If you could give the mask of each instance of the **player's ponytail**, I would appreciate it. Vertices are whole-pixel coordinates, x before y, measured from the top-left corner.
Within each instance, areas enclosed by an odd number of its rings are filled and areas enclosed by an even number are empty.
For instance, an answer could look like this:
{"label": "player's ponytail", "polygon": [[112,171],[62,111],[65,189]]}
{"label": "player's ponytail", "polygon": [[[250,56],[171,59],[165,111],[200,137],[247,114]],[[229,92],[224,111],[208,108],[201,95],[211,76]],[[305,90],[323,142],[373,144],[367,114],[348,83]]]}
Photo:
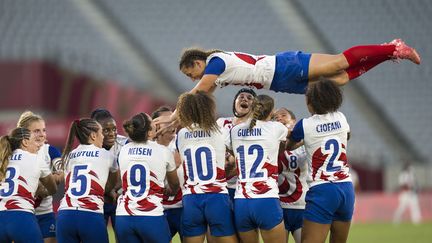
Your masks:
{"label": "player's ponytail", "polygon": [[194,61],[199,60],[206,61],[209,56],[214,53],[221,52],[223,51],[217,49],[207,50],[195,47],[193,47],[183,50],[179,63],[179,68],[180,70],[184,68],[189,68],[194,66]]}
{"label": "player's ponytail", "polygon": [[131,140],[135,142],[142,143],[146,143],[149,138],[149,133],[152,129],[151,125],[151,121],[149,117],[146,113],[139,113],[131,118],[131,119],[126,121],[123,123],[123,127],[125,131],[128,135]]}
{"label": "player's ponytail", "polygon": [[258,95],[255,99],[253,104],[252,107],[252,119],[249,126],[249,129],[251,129],[256,125],[256,121],[259,120],[264,120],[270,116],[273,110],[274,106],[274,99],[267,95]]}
{"label": "player's ponytail", "polygon": [[93,132],[98,132],[98,129],[100,129],[100,125],[93,119],[85,118],[75,120],[71,123],[66,144],[63,151],[62,158],[62,164],[61,168],[64,170],[67,166],[69,154],[71,152],[75,137],[77,138],[80,144],[90,144],[89,141],[90,134]]}
{"label": "player's ponytail", "polygon": [[12,155],[13,151],[21,147],[22,141],[25,139],[29,139],[31,134],[29,130],[25,128],[15,128],[15,129],[11,131],[10,135],[8,135],[0,137],[0,182],[4,179],[6,172],[7,167],[9,163],[10,156]]}
{"label": "player's ponytail", "polygon": [[39,115],[32,113],[34,112],[28,111],[26,111],[22,113],[17,123],[17,127],[20,127],[27,128],[34,122],[43,121],[43,118]]}

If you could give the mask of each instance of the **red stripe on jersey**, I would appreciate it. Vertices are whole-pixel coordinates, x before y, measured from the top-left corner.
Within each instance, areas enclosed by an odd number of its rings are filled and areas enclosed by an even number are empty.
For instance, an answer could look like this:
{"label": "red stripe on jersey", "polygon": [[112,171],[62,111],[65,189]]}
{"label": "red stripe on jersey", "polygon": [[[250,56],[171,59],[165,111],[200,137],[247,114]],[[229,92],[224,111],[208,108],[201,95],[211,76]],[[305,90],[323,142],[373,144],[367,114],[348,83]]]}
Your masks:
{"label": "red stripe on jersey", "polygon": [[225,170],[222,169],[218,167],[217,169],[217,173],[216,180],[222,180],[226,179],[226,177]]}
{"label": "red stripe on jersey", "polygon": [[[285,203],[292,203],[298,201],[301,197],[303,192],[303,188],[298,176],[299,172],[297,172],[295,177],[296,181],[296,187],[294,192],[290,195],[282,197],[280,197],[280,200]],[[300,171],[298,168],[296,171]]]}
{"label": "red stripe on jersey", "polygon": [[290,186],[287,179],[285,178],[284,178],[282,183],[278,186],[279,188],[279,194],[286,194],[289,190]]}
{"label": "red stripe on jersey", "polygon": [[85,197],[83,198],[79,198],[78,201],[83,203],[83,205],[79,205],[83,208],[92,210],[96,211],[99,210],[99,207],[97,203],[93,202],[92,202],[90,197]]}
{"label": "red stripe on jersey", "polygon": [[18,207],[19,202],[16,200],[10,200],[6,202],[5,206],[7,210],[14,209],[22,209],[19,205]]}
{"label": "red stripe on jersey", "polygon": [[133,211],[129,208],[129,203],[130,199],[127,195],[125,198],[124,206],[125,204],[125,209],[129,215],[134,215]]}
{"label": "red stripe on jersey", "polygon": [[163,194],[164,188],[160,186],[156,183],[151,180],[150,181],[150,186],[149,195],[154,195],[161,198],[163,197]]}
{"label": "red stripe on jersey", "polygon": [[146,198],[143,199],[137,202],[138,206],[137,205],[137,210],[144,211],[151,211],[156,208],[157,208],[157,206],[151,202]]}
{"label": "red stripe on jersey", "polygon": [[28,185],[27,181],[25,180],[26,179],[21,176],[19,176],[18,179],[22,181],[26,184]]}
{"label": "red stripe on jersey", "polygon": [[[271,178],[277,179],[278,175],[278,166],[276,165],[274,165],[268,162],[265,162],[262,168],[266,170],[267,170],[267,176],[269,177],[273,177]],[[269,160],[269,158],[266,159]]]}
{"label": "red stripe on jersey", "polygon": [[[312,177],[313,181],[319,169],[324,163],[328,155],[326,155],[322,154],[321,149],[322,148],[318,148],[314,153],[312,157]],[[322,178],[322,175],[321,176]]]}
{"label": "red stripe on jersey", "polygon": [[99,179],[99,178],[95,172],[91,170],[89,172],[90,176],[91,175],[98,179]]}
{"label": "red stripe on jersey", "polygon": [[89,195],[94,195],[100,198],[102,197],[103,199],[104,193],[104,188],[101,187],[96,181],[92,180],[91,181],[91,186],[90,190]]}
{"label": "red stripe on jersey", "polygon": [[245,198],[251,198],[246,192],[246,187],[245,189],[246,182],[241,182],[240,184],[242,188],[242,193]]}
{"label": "red stripe on jersey", "polygon": [[259,182],[254,182],[252,185],[258,190],[251,190],[256,194],[263,194],[271,190],[271,188],[266,184],[268,183],[261,181],[257,181]]}
{"label": "red stripe on jersey", "polygon": [[216,185],[213,184],[215,183],[209,183],[211,184],[207,184],[203,186],[202,190],[206,193],[218,193],[222,191],[223,191],[221,187]]}
{"label": "red stripe on jersey", "polygon": [[127,170],[123,175],[122,180],[122,182],[123,196],[127,190],[128,186],[127,177]]}
{"label": "red stripe on jersey", "polygon": [[34,208],[35,205],[35,200],[31,193],[26,189],[23,186],[19,185],[18,187],[17,196],[18,196],[29,202]]}

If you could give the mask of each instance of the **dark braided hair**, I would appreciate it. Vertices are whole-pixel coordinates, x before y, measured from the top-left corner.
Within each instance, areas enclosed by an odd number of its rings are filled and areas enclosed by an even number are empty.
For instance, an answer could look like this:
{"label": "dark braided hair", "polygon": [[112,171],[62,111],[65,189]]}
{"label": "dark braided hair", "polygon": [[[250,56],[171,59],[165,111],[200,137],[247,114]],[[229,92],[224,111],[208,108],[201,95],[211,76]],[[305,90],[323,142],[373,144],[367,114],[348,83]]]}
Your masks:
{"label": "dark braided hair", "polygon": [[259,120],[263,120],[267,118],[272,112],[274,107],[274,102],[273,98],[267,95],[258,95],[255,99],[253,104],[252,107],[252,119],[250,123],[249,129],[251,129],[256,125],[256,121]]}
{"label": "dark braided hair", "polygon": [[183,50],[179,63],[179,68],[180,70],[184,68],[189,68],[194,66],[194,61],[199,60],[206,61],[208,57],[209,56],[214,53],[220,52],[224,52],[223,51],[215,49],[210,50],[206,50],[199,48],[194,47]]}

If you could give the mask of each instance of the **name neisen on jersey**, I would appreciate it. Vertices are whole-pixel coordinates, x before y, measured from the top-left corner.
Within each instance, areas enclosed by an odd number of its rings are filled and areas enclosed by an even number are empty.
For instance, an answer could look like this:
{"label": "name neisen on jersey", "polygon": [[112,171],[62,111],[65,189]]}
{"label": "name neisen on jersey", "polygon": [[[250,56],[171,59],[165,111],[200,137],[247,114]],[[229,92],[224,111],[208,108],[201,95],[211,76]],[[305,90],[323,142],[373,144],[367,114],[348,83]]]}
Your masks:
{"label": "name neisen on jersey", "polygon": [[134,215],[145,216],[158,216],[163,215],[163,209],[162,202],[164,187],[164,181],[167,172],[176,170],[173,154],[168,148],[153,141],[148,141],[144,143],[131,142],[123,146],[119,155],[119,163],[120,167],[123,193],[119,198],[116,214],[126,216]]}

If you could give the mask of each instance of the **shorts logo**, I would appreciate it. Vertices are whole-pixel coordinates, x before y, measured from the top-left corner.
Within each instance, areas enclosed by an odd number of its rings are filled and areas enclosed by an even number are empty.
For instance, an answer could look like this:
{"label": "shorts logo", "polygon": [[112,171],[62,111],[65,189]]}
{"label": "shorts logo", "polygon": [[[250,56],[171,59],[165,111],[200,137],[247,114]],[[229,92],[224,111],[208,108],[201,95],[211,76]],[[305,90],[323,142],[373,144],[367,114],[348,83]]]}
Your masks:
{"label": "shorts logo", "polygon": [[55,224],[51,224],[49,228],[50,233],[51,232],[55,232]]}

